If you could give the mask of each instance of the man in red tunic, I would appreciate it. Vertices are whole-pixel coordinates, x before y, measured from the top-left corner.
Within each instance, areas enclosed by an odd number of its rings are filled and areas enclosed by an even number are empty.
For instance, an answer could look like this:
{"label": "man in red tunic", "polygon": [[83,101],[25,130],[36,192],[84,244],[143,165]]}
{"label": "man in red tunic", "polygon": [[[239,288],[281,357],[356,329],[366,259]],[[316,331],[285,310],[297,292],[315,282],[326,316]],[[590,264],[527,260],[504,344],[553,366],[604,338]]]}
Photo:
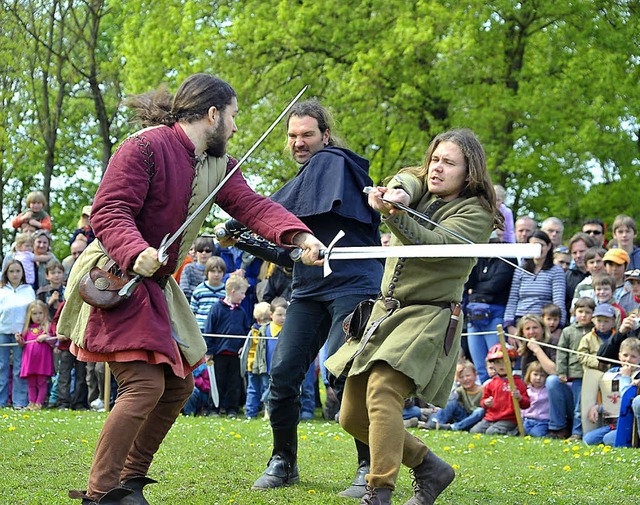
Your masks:
{"label": "man in red tunic", "polygon": [[[107,361],[118,383],[118,396],[99,437],[86,492],[71,492],[70,496],[82,499],[83,503],[147,504],[141,488],[154,481],[146,476],[153,457],[195,387],[191,371],[202,361],[206,347],[184,297],[171,274],[181,265],[208,212],[201,212],[179,240],[168,249],[168,260],[163,264],[158,261],[157,250],[164,236],[175,231],[237,162],[226,155],[227,142],[237,130],[234,119],[238,109],[235,91],[225,82],[207,74],[195,74],[184,80],[174,97],[162,90],[135,97],[129,102],[146,129],[137,132],[122,143],[111,159],[92,206],[91,225],[97,237],[73,268],[68,287],[73,290],[80,275],[90,267],[89,260],[102,263],[107,254],[121,269],[144,277],[129,299],[111,311],[83,306],[78,297],[69,297],[57,331],[72,338],[72,352],[83,361]],[[318,250],[322,245],[303,223],[279,205],[255,193],[237,171],[217,194],[217,203],[226,211],[261,235],[281,245],[296,245],[303,249],[303,261],[307,264],[318,263]]]}

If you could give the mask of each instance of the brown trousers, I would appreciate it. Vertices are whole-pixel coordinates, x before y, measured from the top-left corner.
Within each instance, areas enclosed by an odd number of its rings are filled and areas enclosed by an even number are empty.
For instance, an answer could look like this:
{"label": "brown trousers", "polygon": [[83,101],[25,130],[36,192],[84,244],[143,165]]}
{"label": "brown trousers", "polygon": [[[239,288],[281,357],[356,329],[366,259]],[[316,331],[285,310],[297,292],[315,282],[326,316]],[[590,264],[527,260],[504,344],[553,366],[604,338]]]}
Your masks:
{"label": "brown trousers", "polygon": [[89,477],[87,494],[94,499],[99,499],[111,489],[118,487],[121,481],[135,477],[146,476],[154,455],[192,392],[195,384],[191,373],[185,379],[175,376],[168,365],[151,365],[140,361],[127,363],[111,362],[109,364],[118,384],[118,395],[114,407],[109,414],[99,437]]}
{"label": "brown trousers", "polygon": [[340,414],[340,423],[344,429],[357,439],[369,445],[371,454],[370,472],[366,477],[369,487],[394,489],[401,464],[413,468],[419,465],[428,452],[428,448],[421,440],[404,429],[402,413],[405,397],[409,396],[414,387],[413,381],[384,362],[376,362],[368,371],[362,374],[348,377],[345,386]]}

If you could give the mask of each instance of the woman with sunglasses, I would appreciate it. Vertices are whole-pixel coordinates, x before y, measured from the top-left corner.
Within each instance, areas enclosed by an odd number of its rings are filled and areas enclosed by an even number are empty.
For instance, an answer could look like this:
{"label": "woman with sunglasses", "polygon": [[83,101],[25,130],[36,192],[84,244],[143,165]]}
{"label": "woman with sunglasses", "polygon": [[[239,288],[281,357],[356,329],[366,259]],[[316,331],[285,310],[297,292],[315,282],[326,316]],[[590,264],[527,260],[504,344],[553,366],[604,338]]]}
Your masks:
{"label": "woman with sunglasses", "polygon": [[187,299],[190,301],[194,289],[205,280],[205,266],[208,259],[213,255],[214,249],[214,243],[212,239],[207,237],[199,237],[194,241],[195,255],[195,261],[187,264],[184,268],[180,277],[179,284]]}

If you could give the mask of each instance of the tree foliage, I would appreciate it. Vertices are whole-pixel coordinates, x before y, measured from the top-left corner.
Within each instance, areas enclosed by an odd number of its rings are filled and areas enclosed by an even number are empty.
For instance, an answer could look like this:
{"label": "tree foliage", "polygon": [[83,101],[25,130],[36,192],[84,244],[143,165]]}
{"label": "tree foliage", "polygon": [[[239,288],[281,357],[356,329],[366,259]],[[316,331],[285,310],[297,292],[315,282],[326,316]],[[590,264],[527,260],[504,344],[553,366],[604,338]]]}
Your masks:
{"label": "tree foliage", "polygon": [[[585,219],[597,216],[610,223],[618,212],[636,216],[633,197],[638,193],[640,77],[640,5],[637,0],[580,0],[559,3],[551,0],[442,2],[437,0],[362,0],[357,2],[296,0],[1,0],[5,38],[0,43],[0,59],[7,70],[0,78],[0,179],[0,208],[4,219],[20,209],[25,193],[51,179],[52,216],[63,231],[72,228],[117,142],[135,127],[127,123],[123,97],[147,91],[165,83],[172,91],[191,72],[210,72],[227,80],[237,89],[241,112],[237,121],[240,130],[230,145],[230,154],[240,158],[304,84],[310,85],[305,98],[316,96],[333,111],[339,133],[349,147],[371,159],[371,174],[377,183],[404,166],[421,164],[429,141],[442,129],[471,127],[484,143],[493,180],[506,186],[513,211],[539,219],[556,214],[572,232]],[[271,192],[293,176],[297,168],[284,150],[284,126],[269,136],[244,169],[260,191]]]}

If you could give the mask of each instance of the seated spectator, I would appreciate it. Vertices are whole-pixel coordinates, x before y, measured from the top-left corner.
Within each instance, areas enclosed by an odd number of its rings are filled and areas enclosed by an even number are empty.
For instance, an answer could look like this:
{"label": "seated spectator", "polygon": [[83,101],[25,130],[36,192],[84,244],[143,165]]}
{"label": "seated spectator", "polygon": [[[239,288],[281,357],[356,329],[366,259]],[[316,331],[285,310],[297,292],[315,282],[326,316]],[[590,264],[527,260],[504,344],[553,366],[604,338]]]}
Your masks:
{"label": "seated spectator", "polygon": [[585,268],[589,274],[575,289],[571,305],[572,311],[577,299],[584,297],[589,297],[595,300],[595,296],[593,291],[592,280],[593,276],[602,272],[605,272],[603,259],[607,252],[605,249],[595,246],[587,250],[585,254]]}
{"label": "seated spectator", "polygon": [[[507,370],[503,358],[503,353],[500,343],[490,349],[487,358],[495,368],[496,374],[484,388],[483,394],[480,406],[485,409],[485,417],[470,429],[470,433],[481,433],[501,435],[518,435],[519,431],[512,398],[517,400],[521,409],[529,408],[530,404],[526,386],[519,376],[515,375],[513,377],[517,389],[511,392],[507,376]],[[514,347],[507,345],[507,351],[512,364],[517,359],[518,354]]]}
{"label": "seated spectator", "polygon": [[542,317],[534,314],[527,314],[520,319],[517,326],[516,335],[522,339],[527,340],[520,340],[518,348],[518,353],[521,357],[521,365],[522,376],[525,377],[529,366],[534,362],[540,362],[547,375],[552,375],[556,373],[555,359],[556,351],[549,347],[540,345],[539,342],[548,343],[549,339],[548,329],[544,323]]}
{"label": "seated spectator", "polygon": [[585,254],[587,250],[595,245],[595,243],[588,234],[578,233],[571,237],[568,246],[572,259],[573,265],[566,273],[566,305],[567,311],[569,311],[574,292],[578,284],[586,278],[589,274],[586,268],[585,261]]}
{"label": "seated spectator", "polygon": [[583,441],[588,445],[596,445],[600,443],[613,446],[615,441],[616,434],[615,432],[620,411],[620,401],[623,395],[629,387],[640,385],[640,370],[636,367],[629,366],[633,364],[640,364],[640,339],[632,337],[624,340],[621,344],[618,359],[623,365],[610,368],[604,375],[599,383],[599,402],[594,405],[589,406],[589,418],[592,423],[601,423],[602,426],[584,434]]}
{"label": "seated spectator", "polygon": [[617,248],[624,250],[629,255],[628,269],[633,269],[640,268],[640,248],[635,246],[635,240],[637,236],[637,228],[636,221],[629,216],[623,215],[618,215],[614,220],[612,227],[613,238],[616,240]]}
{"label": "seated spectator", "polygon": [[[496,329],[498,324],[503,324],[505,310],[513,277],[514,266],[504,261],[500,258],[479,258],[477,263],[472,270],[465,286],[468,295],[465,313],[465,319],[468,325],[468,344],[470,356],[477,369],[480,381],[484,382],[489,378],[485,366],[485,358],[489,349],[499,341]],[[490,242],[498,242],[497,238],[491,238]]]}
{"label": "seated spectator", "polygon": [[515,269],[504,317],[504,324],[509,334],[514,334],[516,330],[516,325],[519,318],[526,314],[541,314],[543,306],[549,303],[554,303],[561,307],[562,313],[560,324],[563,328],[566,320],[565,295],[566,282],[564,272],[561,268],[553,264],[553,253],[551,241],[545,232],[537,231],[529,238],[529,243],[540,244],[542,248],[541,256],[526,260],[523,265],[525,272],[519,269]]}
{"label": "seated spectator", "polygon": [[187,416],[207,415],[210,396],[210,380],[207,365],[207,363],[202,363],[192,372],[194,377],[194,391],[187,401],[182,410],[183,414]]}
{"label": "seated spectator", "polygon": [[77,223],[77,227],[74,231],[69,241],[70,245],[75,241],[77,237],[81,235],[85,237],[88,245],[96,238],[90,224],[89,220],[91,212],[91,205],[85,205],[82,210],[81,217]]}
{"label": "seated spectator", "polygon": [[596,246],[604,248],[606,243],[605,230],[605,226],[603,222],[599,219],[595,218],[596,219],[590,219],[584,222],[581,229],[581,232],[589,235],[594,241]]}
{"label": "seated spectator", "polygon": [[549,375],[546,382],[550,403],[549,437],[563,439],[569,437],[573,440],[579,440],[582,436],[581,411],[580,406],[583,372],[583,367],[578,355],[570,351],[578,351],[582,338],[593,330],[592,318],[596,303],[589,296],[578,299],[575,305],[575,322],[563,329],[558,344],[559,349],[556,354],[556,369],[557,375]]}
{"label": "seated spectator", "polygon": [[47,204],[46,197],[42,191],[33,191],[27,195],[26,202],[27,209],[12,220],[12,225],[14,229],[24,232],[32,232],[41,229],[51,231],[52,227],[51,223],[51,219],[48,213],[44,210]]}
{"label": "seated spectator", "polygon": [[563,221],[556,217],[549,217],[543,221],[541,225],[540,230],[546,233],[549,237],[551,241],[553,248],[557,248],[563,244],[563,238],[564,226]]}
{"label": "seated spectator", "polygon": [[613,297],[613,294],[616,288],[616,282],[613,277],[605,273],[597,274],[593,279],[593,283],[596,305],[604,304],[609,304],[615,309],[616,329],[620,327],[622,320],[627,316],[619,304],[616,303]]}
{"label": "seated spectator", "polygon": [[525,434],[534,437],[543,437],[548,434],[548,430],[550,415],[550,405],[548,393],[545,384],[548,375],[543,368],[540,362],[535,361],[531,363],[527,370],[524,381],[527,386],[527,393],[530,399],[530,407],[522,411]]}
{"label": "seated spectator", "polygon": [[619,304],[625,312],[627,314],[628,314],[637,309],[640,305],[640,269],[633,269],[625,272],[625,282],[629,284],[631,290],[624,294],[621,298]]}
{"label": "seated spectator", "polygon": [[562,330],[560,326],[560,322],[562,314],[561,308],[552,303],[542,307],[542,319],[547,328],[549,337],[548,338],[548,343],[555,345],[558,343]]}
{"label": "seated spectator", "polygon": [[88,244],[85,235],[78,235],[70,246],[70,250],[71,254],[63,259],[62,264],[64,269],[65,275],[65,279],[68,278],[69,274],[73,265],[82,252],[87,248]]}
{"label": "seated spectator", "polygon": [[225,298],[226,294],[225,285],[222,281],[225,274],[226,268],[225,262],[219,256],[211,256],[205,264],[205,280],[194,289],[191,299],[190,304],[191,309],[201,330],[204,331],[205,324],[212,305]]}
{"label": "seated spectator", "polygon": [[196,261],[190,263],[185,266],[182,272],[179,285],[190,302],[194,289],[205,280],[205,270],[208,259],[212,257],[214,250],[214,243],[212,239],[208,237],[198,237],[195,242],[196,254]]}
{"label": "seated spectator", "polygon": [[515,234],[517,243],[527,243],[530,236],[538,229],[535,221],[531,218],[527,216],[522,216],[517,219],[515,223]]}
{"label": "seated spectator", "polygon": [[459,384],[452,392],[445,407],[437,411],[427,423],[419,422],[418,427],[426,429],[432,429],[462,431],[468,431],[484,417],[485,410],[479,405],[483,395],[483,386],[477,384],[478,375],[474,364],[466,360],[457,375]]}
{"label": "seated spectator", "polygon": [[565,273],[569,271],[572,263],[571,255],[568,248],[564,246],[561,246],[554,249],[553,254],[553,261],[554,265],[560,266],[565,272]]}
{"label": "seated spectator", "polygon": [[607,251],[603,259],[605,270],[605,272],[613,277],[616,284],[616,288],[613,296],[616,301],[619,301],[625,292],[625,287],[624,274],[629,264],[630,260],[629,255],[623,249],[615,248]]}

